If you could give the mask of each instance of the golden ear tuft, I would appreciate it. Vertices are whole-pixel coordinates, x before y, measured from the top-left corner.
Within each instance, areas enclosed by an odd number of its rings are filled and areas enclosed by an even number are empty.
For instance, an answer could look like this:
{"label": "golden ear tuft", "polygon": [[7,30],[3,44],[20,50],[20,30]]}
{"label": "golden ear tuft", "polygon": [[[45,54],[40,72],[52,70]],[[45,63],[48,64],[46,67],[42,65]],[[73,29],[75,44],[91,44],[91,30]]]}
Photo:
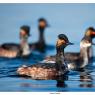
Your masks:
{"label": "golden ear tuft", "polygon": [[20,33],[21,36],[23,36],[27,35],[25,31],[23,30],[21,30]]}
{"label": "golden ear tuft", "polygon": [[57,46],[61,46],[61,45],[66,43],[65,40],[62,40],[58,39],[57,44]]}
{"label": "golden ear tuft", "polygon": [[86,34],[86,36],[90,36],[91,35],[91,31],[87,31]]}
{"label": "golden ear tuft", "polygon": [[40,23],[39,21],[39,26],[43,27],[47,26],[46,25],[45,21],[41,21]]}

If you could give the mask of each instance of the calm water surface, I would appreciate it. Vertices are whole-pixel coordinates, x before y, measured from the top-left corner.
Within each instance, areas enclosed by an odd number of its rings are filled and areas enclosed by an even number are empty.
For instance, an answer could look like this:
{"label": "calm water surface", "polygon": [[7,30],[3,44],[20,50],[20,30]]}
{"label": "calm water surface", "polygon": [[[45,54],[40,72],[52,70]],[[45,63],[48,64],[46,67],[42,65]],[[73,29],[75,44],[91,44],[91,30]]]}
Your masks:
{"label": "calm water surface", "polygon": [[[69,37],[70,41],[75,43],[76,44],[72,46],[68,46],[65,50],[65,52],[70,51],[75,52],[79,52],[79,43],[81,39],[83,36],[85,29],[89,26],[95,26],[95,4],[0,4],[0,44],[4,43],[5,42],[19,42],[18,35],[19,31],[19,27],[24,24],[27,24],[31,26],[31,32],[32,36],[29,40],[29,42],[33,42],[37,41],[38,36],[37,23],[37,19],[40,17],[44,17],[49,21],[50,27],[46,30],[45,35],[46,41],[48,44],[55,45],[57,36],[60,33],[64,33]],[[42,91],[68,91],[66,92],[73,91],[95,91],[95,62],[92,63],[92,67],[87,68],[83,71],[79,72],[80,71],[73,71],[69,72],[66,78],[60,80],[60,78],[57,80],[33,80],[30,78],[24,78],[17,75],[16,72],[17,68],[24,64],[26,65],[30,65],[38,62],[42,60],[46,56],[56,54],[55,49],[53,50],[48,50],[45,54],[35,53],[28,58],[26,59],[20,58],[10,59],[4,58],[0,58],[0,91],[37,91],[35,92]],[[93,54],[95,55],[95,48],[93,48],[94,52]]]}

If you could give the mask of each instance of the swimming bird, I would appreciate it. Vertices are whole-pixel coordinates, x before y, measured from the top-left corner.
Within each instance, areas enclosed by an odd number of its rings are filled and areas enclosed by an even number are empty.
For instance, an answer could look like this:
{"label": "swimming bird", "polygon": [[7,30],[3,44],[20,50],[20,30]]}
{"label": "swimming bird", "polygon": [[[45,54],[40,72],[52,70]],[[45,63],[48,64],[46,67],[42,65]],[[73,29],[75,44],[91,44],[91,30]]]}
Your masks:
{"label": "swimming bird", "polygon": [[20,75],[24,75],[32,77],[32,79],[54,79],[58,76],[66,74],[68,71],[68,67],[64,60],[64,50],[66,46],[71,44],[73,43],[70,43],[67,37],[68,36],[63,35],[65,34],[62,34],[58,35],[58,38],[56,46],[56,62],[54,64],[50,63],[37,63],[30,66],[27,66],[25,65],[18,68],[17,73]]}
{"label": "swimming bird", "polygon": [[[41,52],[44,52],[46,48],[50,50],[55,48],[55,47],[51,45],[47,45],[45,39],[44,35],[45,31],[46,28],[50,26],[49,25],[47,21],[45,20],[47,19],[41,18],[38,20],[39,25],[38,23],[39,37],[39,38],[37,42],[33,43],[29,43],[29,46],[31,50],[37,50]],[[10,50],[11,49],[17,49],[19,45],[20,44],[12,43],[6,43],[2,45],[3,47]],[[29,35],[30,35],[30,34],[29,33]]]}
{"label": "swimming bird", "polygon": [[21,26],[20,29],[20,44],[18,45],[19,44],[6,43],[1,45],[0,48],[0,57],[12,58],[20,56],[26,56],[30,54],[30,49],[28,43],[28,37],[30,36],[29,31],[30,33],[30,27],[25,25],[23,26]]}
{"label": "swimming bird", "polygon": [[46,20],[47,19],[41,18],[37,21],[39,22],[38,26],[39,34],[39,38],[38,42],[34,43],[31,43],[30,46],[32,48],[35,50],[42,51],[44,51],[46,47],[46,44],[44,36],[44,32],[47,26],[48,27],[49,26]]}
{"label": "swimming bird", "polygon": [[[66,61],[71,64],[68,64],[68,68],[73,70],[81,68],[83,68],[87,65],[88,65],[90,58],[91,60],[93,56],[92,52],[93,54],[92,45],[93,45],[92,41],[95,36],[95,29],[93,27],[89,27],[86,31],[85,34],[80,43],[80,52],[78,53],[68,52],[64,54],[65,60]],[[48,56],[50,57],[46,57],[46,59],[41,62],[43,63],[44,62],[48,63],[52,62],[50,63],[55,63],[56,57],[57,56]]]}

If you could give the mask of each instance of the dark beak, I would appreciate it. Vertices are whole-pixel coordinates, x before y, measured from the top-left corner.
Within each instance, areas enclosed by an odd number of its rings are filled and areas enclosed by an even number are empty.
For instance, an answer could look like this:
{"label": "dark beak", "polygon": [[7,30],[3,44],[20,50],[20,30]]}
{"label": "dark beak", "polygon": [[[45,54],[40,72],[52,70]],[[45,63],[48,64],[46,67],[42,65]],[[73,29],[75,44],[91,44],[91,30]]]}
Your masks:
{"label": "dark beak", "polygon": [[74,45],[74,43],[68,42],[67,45]]}

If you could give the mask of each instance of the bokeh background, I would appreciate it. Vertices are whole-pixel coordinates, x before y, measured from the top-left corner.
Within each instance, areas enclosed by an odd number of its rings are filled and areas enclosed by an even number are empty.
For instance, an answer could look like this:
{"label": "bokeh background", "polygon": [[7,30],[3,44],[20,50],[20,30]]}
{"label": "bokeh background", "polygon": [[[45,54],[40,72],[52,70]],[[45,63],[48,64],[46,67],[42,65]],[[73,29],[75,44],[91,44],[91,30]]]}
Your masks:
{"label": "bokeh background", "polygon": [[18,39],[19,32],[19,28],[20,26],[26,24],[24,25],[29,25],[31,28],[31,35],[32,35],[30,39],[29,38],[29,42],[34,42],[38,40],[38,35],[37,24],[38,24],[37,20],[41,17],[45,17],[50,25],[50,27],[46,29],[45,36],[46,40],[48,44],[52,44],[55,45],[56,40],[57,36],[59,33],[63,33],[67,35],[69,39],[73,42],[79,43],[84,34],[86,28],[87,28],[90,26],[95,26],[95,13],[94,8],[95,10],[95,4],[0,4],[0,44],[4,43],[5,42],[18,42],[19,44],[19,37]]}

